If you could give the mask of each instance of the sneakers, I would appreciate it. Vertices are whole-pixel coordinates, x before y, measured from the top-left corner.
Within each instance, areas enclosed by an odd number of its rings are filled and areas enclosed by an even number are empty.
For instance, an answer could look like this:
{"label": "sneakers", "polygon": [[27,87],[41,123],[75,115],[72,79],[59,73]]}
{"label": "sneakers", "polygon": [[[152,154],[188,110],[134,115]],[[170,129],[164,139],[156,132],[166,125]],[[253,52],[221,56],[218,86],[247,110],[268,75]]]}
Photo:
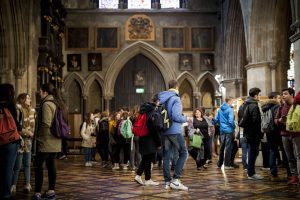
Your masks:
{"label": "sneakers", "polygon": [[[145,184],[143,182],[141,176],[137,175],[136,175],[134,179],[138,184],[143,185]],[[151,180],[150,178],[149,182]]]}
{"label": "sneakers", "polygon": [[231,170],[235,168],[231,166],[230,166],[224,166],[225,171],[226,170]]}
{"label": "sneakers", "polygon": [[113,168],[112,169],[112,170],[116,170],[120,169],[119,164],[117,163],[115,163]]}
{"label": "sneakers", "polygon": [[32,200],[42,200],[41,194],[40,193],[36,193],[32,198]]}
{"label": "sneakers", "polygon": [[11,193],[16,193],[16,185],[12,185],[11,188]]}
{"label": "sneakers", "polygon": [[165,188],[166,190],[170,190],[171,189],[170,184],[170,182],[166,182]]}
{"label": "sneakers", "polygon": [[85,165],[87,167],[91,167],[92,165],[92,163],[90,162],[86,162]]}
{"label": "sneakers", "polygon": [[291,178],[289,180],[287,184],[290,185],[297,185],[298,184],[298,180],[297,176],[291,176]]}
{"label": "sneakers", "polygon": [[186,190],[187,192],[188,188],[189,187],[184,186],[180,181],[179,179],[175,179],[170,183],[170,187],[173,189],[180,190]]}
{"label": "sneakers", "polygon": [[263,177],[257,174],[255,174],[251,176],[248,176],[248,179],[251,180],[259,180],[263,179]]}
{"label": "sneakers", "polygon": [[41,199],[43,200],[47,199],[51,200],[55,200],[55,192],[50,192],[52,193],[45,192],[42,196],[41,194]]}
{"label": "sneakers", "polygon": [[271,169],[269,168],[262,167],[260,170],[265,171],[269,171]]}
{"label": "sneakers", "polygon": [[31,190],[32,189],[30,184],[26,184],[24,187],[24,192],[29,193]]}
{"label": "sneakers", "polygon": [[158,186],[159,184],[159,182],[156,182],[150,179],[151,180],[145,180],[145,186]]}
{"label": "sneakers", "polygon": [[67,159],[66,155],[63,155],[59,157],[60,160]]}
{"label": "sneakers", "polygon": [[206,163],[207,164],[211,164],[213,162],[211,160],[207,160]]}

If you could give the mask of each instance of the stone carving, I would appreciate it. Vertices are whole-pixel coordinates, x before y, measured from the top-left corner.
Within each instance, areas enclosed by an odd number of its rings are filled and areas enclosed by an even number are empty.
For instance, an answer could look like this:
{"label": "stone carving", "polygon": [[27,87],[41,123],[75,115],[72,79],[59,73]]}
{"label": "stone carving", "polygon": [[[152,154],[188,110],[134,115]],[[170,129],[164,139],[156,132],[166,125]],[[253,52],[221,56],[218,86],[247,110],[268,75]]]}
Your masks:
{"label": "stone carving", "polygon": [[152,21],[148,16],[144,15],[134,15],[127,20],[126,27],[126,35],[125,33],[126,40],[155,40],[154,30],[154,25]]}

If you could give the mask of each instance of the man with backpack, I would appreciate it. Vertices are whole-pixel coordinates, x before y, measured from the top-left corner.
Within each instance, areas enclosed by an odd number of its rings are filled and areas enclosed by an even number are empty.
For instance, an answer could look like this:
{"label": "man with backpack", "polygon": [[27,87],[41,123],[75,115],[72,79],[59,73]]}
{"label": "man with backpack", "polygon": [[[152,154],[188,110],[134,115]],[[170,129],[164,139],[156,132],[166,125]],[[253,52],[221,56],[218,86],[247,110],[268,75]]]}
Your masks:
{"label": "man with backpack", "polygon": [[248,179],[254,180],[258,180],[263,179],[263,177],[255,173],[255,164],[259,151],[259,145],[263,135],[261,132],[261,117],[260,110],[258,104],[259,97],[261,90],[258,88],[251,88],[249,91],[249,95],[245,101],[242,112],[242,119],[239,120],[239,126],[243,127],[243,131],[244,137],[246,137],[248,149],[248,160],[247,171]]}
{"label": "man with backpack", "polygon": [[[268,96],[269,99],[266,102],[262,103],[262,115],[261,128],[263,133],[266,134],[267,141],[269,148],[265,150],[271,152],[270,153],[268,161],[263,158],[265,162],[267,162],[270,168],[271,176],[271,180],[276,180],[278,176],[277,172],[277,166],[276,159],[277,161],[277,156],[279,153],[279,147],[281,139],[280,133],[280,129],[275,125],[274,120],[277,111],[280,106],[280,93],[278,92],[271,92]],[[264,152],[263,153],[263,157],[264,157]],[[264,150],[263,148],[262,151],[264,151]]]}
{"label": "man with backpack", "polygon": [[[162,136],[163,150],[163,168],[164,178],[166,185],[166,189],[188,190],[188,188],[181,183],[180,179],[183,167],[186,161],[188,154],[187,149],[185,144],[185,140],[182,134],[182,123],[187,122],[187,117],[182,115],[182,104],[179,95],[179,86],[177,80],[171,80],[169,83],[169,90],[159,93],[159,99],[161,104],[165,105],[168,115],[172,122],[170,127],[164,132]],[[170,173],[170,163],[171,157],[174,147],[179,156],[174,170],[174,174],[172,179]]]}

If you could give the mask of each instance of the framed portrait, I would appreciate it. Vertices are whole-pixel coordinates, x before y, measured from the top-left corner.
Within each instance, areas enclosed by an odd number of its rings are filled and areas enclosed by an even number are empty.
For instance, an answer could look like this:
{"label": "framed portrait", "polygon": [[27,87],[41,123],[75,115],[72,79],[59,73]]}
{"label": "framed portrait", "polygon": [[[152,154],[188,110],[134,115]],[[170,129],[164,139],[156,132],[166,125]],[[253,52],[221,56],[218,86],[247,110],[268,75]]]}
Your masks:
{"label": "framed portrait", "polygon": [[88,70],[91,71],[101,71],[102,69],[102,54],[100,53],[88,53]]}
{"label": "framed portrait", "polygon": [[134,86],[145,86],[146,81],[145,78],[145,71],[141,70],[137,71],[135,71],[134,74],[133,78],[134,82]]}
{"label": "framed portrait", "polygon": [[192,54],[186,53],[179,53],[179,69],[184,71],[185,70],[192,70]]}
{"label": "framed portrait", "polygon": [[68,27],[66,30],[66,50],[88,50],[89,48],[89,29],[88,27],[84,27],[78,28]]}
{"label": "framed portrait", "polygon": [[190,28],[190,44],[191,50],[202,50],[206,51],[210,50],[214,50],[214,28],[212,27],[194,27]]}
{"label": "framed portrait", "polygon": [[98,50],[118,50],[120,46],[120,32],[118,27],[96,27],[95,30],[95,49]]}
{"label": "framed portrait", "polygon": [[67,57],[67,70],[68,72],[81,71],[81,54],[68,54]]}
{"label": "framed portrait", "polygon": [[215,69],[214,62],[214,54],[210,53],[201,53],[200,56],[200,66],[202,71],[213,71]]}
{"label": "framed portrait", "polygon": [[176,51],[185,50],[185,28],[183,27],[162,27],[161,32],[161,50],[165,50]]}

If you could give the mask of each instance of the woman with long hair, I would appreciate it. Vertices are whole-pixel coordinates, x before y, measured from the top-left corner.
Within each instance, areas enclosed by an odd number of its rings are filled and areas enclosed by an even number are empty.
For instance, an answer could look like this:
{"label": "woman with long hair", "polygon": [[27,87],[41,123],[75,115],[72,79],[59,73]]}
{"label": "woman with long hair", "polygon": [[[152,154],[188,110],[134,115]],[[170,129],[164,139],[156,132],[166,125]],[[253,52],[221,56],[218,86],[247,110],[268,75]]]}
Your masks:
{"label": "woman with long hair", "polygon": [[16,187],[18,180],[19,172],[21,168],[21,167],[23,163],[24,171],[24,176],[25,182],[24,191],[29,193],[31,189],[30,180],[30,171],[31,158],[32,140],[34,135],[35,119],[35,110],[32,108],[31,103],[31,99],[30,95],[26,93],[23,93],[17,96],[17,107],[19,112],[22,117],[21,119],[22,131],[21,133],[23,144],[19,150],[18,149],[18,154],[16,162],[15,162],[12,187],[11,188],[12,193],[16,192]]}
{"label": "woman with long hair", "polygon": [[83,149],[85,156],[85,166],[88,167],[92,166],[92,149],[96,144],[96,140],[94,140],[95,135],[96,137],[95,130],[95,126],[93,120],[94,120],[94,116],[93,113],[89,112],[88,114],[87,112],[86,118],[82,126],[81,133],[82,139],[83,137],[82,144]]}

